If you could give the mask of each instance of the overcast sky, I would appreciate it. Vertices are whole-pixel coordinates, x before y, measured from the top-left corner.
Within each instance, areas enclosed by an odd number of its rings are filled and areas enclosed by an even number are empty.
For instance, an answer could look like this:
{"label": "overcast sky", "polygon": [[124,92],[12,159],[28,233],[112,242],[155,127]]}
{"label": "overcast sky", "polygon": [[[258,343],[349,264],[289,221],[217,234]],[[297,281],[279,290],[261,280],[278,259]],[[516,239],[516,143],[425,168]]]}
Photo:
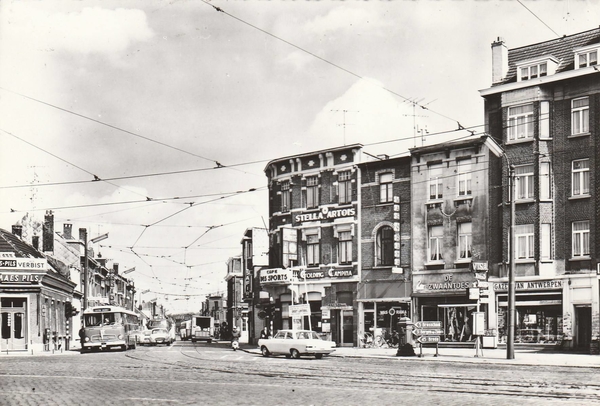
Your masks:
{"label": "overcast sky", "polygon": [[[108,232],[109,237],[94,248],[120,264],[120,270],[137,268],[130,274],[143,300],[157,299],[173,312],[197,311],[206,294],[225,290],[226,259],[240,253],[240,242],[244,229],[268,224],[265,166],[270,159],[353,143],[362,143],[367,153],[396,156],[413,147],[465,136],[466,132],[455,132],[459,125],[483,132],[483,103],[478,91],[491,85],[491,43],[500,35],[513,48],[599,27],[600,1],[343,1],[129,1],[5,1],[0,2],[0,227],[8,230],[25,216],[42,221],[45,210],[54,209],[56,230],[60,231],[64,222],[89,229],[90,238]],[[426,139],[414,138],[417,127]]]}

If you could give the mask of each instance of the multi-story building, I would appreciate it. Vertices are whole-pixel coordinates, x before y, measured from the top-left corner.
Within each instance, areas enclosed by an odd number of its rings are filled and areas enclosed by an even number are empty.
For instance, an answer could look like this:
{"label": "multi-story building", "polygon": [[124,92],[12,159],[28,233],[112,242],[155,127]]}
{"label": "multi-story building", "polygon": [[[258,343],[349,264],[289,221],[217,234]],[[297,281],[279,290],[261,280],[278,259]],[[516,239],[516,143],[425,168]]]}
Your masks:
{"label": "multi-story building", "polygon": [[596,139],[600,134],[600,75],[598,61],[600,50],[600,28],[509,50],[501,38],[492,43],[492,86],[479,92],[485,100],[485,121],[488,133],[501,144],[506,153],[503,161],[503,201],[514,203],[503,207],[498,217],[491,216],[503,238],[501,248],[493,260],[497,266],[493,267],[495,304],[498,308],[498,326],[501,337],[506,332],[507,290],[507,275],[511,265],[516,279],[516,341],[550,341],[563,340],[564,345],[587,349],[600,335],[599,283],[600,239],[596,239],[600,230],[600,203],[594,197],[600,190],[600,164],[596,159],[600,154],[600,144]]}
{"label": "multi-story building", "polygon": [[359,337],[369,331],[375,332],[383,328],[396,331],[401,317],[411,317],[411,298],[412,286],[410,281],[411,273],[411,193],[410,181],[411,157],[390,158],[382,154],[377,159],[359,164],[360,176],[361,203],[359,212],[361,236],[360,244],[361,276],[357,291],[357,299],[359,323],[357,328]]}
{"label": "multi-story building", "polygon": [[[358,216],[359,199],[357,165],[360,161],[361,144],[345,146],[276,159],[268,163],[265,169],[269,184],[269,268],[261,271],[259,282],[266,301],[272,304],[272,327],[276,329],[296,327],[310,328],[331,338],[339,344],[351,346],[356,343],[357,308],[356,303],[356,285],[360,279],[359,272],[360,254],[358,241],[360,234]],[[309,306],[303,306],[295,307],[296,303]]]}
{"label": "multi-story building", "polygon": [[234,326],[238,327],[241,334],[240,338],[241,342],[247,342],[248,336],[248,303],[243,301],[243,283],[242,260],[241,256],[230,257],[227,262],[227,273],[225,279],[227,283],[227,308],[226,321],[228,329]]}
{"label": "multi-story building", "polygon": [[487,327],[493,327],[496,323],[494,306],[484,299],[477,302],[468,299],[467,290],[475,285],[477,273],[486,275],[493,247],[500,242],[500,237],[495,235],[490,219],[495,217],[500,201],[499,192],[491,193],[500,187],[500,162],[502,151],[499,145],[486,135],[411,149],[411,198],[412,272],[413,320],[440,321],[443,333],[441,341],[469,341],[473,339],[472,333],[473,311],[485,312]]}

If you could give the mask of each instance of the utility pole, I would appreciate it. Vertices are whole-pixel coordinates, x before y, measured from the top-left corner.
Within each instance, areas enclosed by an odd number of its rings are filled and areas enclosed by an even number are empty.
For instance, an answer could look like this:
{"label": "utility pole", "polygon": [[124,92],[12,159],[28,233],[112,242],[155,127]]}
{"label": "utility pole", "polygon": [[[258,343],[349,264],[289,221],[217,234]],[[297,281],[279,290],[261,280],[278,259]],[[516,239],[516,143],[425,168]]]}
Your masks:
{"label": "utility pole", "polygon": [[88,260],[88,243],[87,228],[80,228],[79,231],[80,235],[83,236],[84,242],[84,281],[83,302],[83,306],[82,313],[83,315],[83,310],[87,309],[88,305],[88,283],[89,285],[88,276],[88,267],[89,269]]}
{"label": "utility pole", "polygon": [[514,359],[515,317],[515,292],[516,288],[515,281],[515,240],[514,236],[515,222],[515,207],[514,184],[514,166],[509,163],[508,161],[510,209],[510,231],[509,254],[508,291],[508,323],[507,346],[507,359]]}

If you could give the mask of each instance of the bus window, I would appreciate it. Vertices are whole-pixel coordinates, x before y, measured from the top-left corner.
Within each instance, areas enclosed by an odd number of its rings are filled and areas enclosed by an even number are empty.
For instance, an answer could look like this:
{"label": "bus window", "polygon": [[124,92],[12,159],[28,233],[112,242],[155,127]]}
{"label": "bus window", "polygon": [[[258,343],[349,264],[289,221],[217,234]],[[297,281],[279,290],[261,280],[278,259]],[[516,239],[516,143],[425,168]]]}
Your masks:
{"label": "bus window", "polygon": [[85,317],[84,322],[86,327],[91,327],[100,326],[102,321],[101,315],[99,314],[87,314],[89,315],[85,315]]}

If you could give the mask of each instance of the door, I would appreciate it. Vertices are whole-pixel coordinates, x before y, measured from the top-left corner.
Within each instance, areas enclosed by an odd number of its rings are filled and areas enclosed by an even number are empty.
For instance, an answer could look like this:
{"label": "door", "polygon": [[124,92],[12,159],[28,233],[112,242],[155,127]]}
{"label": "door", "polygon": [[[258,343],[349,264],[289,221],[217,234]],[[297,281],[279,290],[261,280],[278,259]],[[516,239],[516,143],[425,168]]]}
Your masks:
{"label": "door", "polygon": [[576,348],[583,350],[589,350],[590,346],[591,336],[591,307],[587,306],[577,306],[575,309],[576,337]]}
{"label": "door", "polygon": [[349,347],[353,346],[353,310],[340,310],[341,320],[341,340],[340,345],[343,346],[349,346]]}
{"label": "door", "polygon": [[1,341],[0,346],[6,350],[25,350],[27,341],[26,304],[25,298],[3,298],[0,314]]}

